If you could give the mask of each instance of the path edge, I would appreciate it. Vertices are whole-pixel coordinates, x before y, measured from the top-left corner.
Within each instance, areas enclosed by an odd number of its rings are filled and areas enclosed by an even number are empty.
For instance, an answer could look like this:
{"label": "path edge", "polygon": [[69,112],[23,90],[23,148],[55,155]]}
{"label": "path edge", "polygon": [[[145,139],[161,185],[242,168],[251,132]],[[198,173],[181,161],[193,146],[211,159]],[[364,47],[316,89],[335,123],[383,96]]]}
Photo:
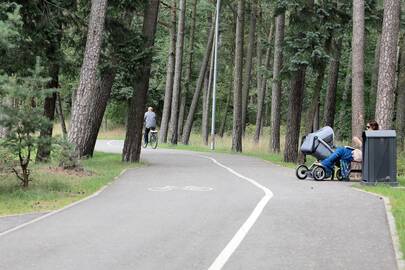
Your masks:
{"label": "path edge", "polygon": [[403,258],[403,254],[400,248],[400,243],[399,238],[396,227],[395,219],[392,213],[392,208],[390,200],[388,197],[375,193],[367,191],[361,189],[356,187],[352,187],[354,190],[376,196],[382,199],[384,203],[385,210],[386,216],[386,220],[389,226],[390,236],[391,236],[391,240],[395,254],[396,259],[397,267],[398,270],[405,270],[405,261]]}
{"label": "path edge", "polygon": [[[106,189],[120,178],[129,170],[134,169],[132,168],[126,168],[121,171],[119,175],[114,177],[112,181],[109,182],[93,193],[77,201],[71,203],[63,207],[40,216],[29,221],[16,226],[7,230],[3,232],[0,232],[0,237],[23,228],[29,225],[37,222],[48,217],[49,217],[66,210],[98,196],[99,195]],[[4,216],[5,217],[24,215],[24,212],[23,214],[20,214]],[[26,214],[35,214],[32,212],[30,213],[25,213]]]}

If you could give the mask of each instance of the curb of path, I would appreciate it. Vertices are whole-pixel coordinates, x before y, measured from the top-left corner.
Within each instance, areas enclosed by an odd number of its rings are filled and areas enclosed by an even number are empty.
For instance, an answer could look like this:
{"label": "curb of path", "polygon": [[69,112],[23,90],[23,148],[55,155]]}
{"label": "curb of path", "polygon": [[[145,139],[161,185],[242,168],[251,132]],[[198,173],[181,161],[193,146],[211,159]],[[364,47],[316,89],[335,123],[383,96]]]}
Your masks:
{"label": "curb of path", "polygon": [[375,196],[376,196],[382,199],[384,203],[386,215],[386,219],[389,226],[390,233],[393,247],[395,254],[397,266],[398,270],[405,270],[405,260],[403,259],[403,255],[400,248],[400,244],[399,237],[397,232],[395,220],[391,209],[392,209],[391,205],[390,200],[388,197],[382,196],[382,195],[360,189],[355,187],[352,188],[355,190]]}
{"label": "curb of path", "polygon": [[[107,188],[118,179],[126,172],[132,168],[127,168],[123,170],[122,170],[120,174],[118,176],[114,177],[112,181],[103,186],[98,190],[94,193],[89,195],[90,196],[85,197],[80,200],[76,201],[61,208],[47,213],[39,217],[26,222],[0,233],[0,237],[5,235],[14,231],[16,231],[29,225],[37,222],[41,220],[54,215],[58,213],[68,209],[74,206],[84,202],[98,196],[99,195]],[[10,216],[3,216],[6,217],[10,217],[13,215],[8,215]],[[33,213],[25,213],[28,214],[35,214]],[[19,215],[25,215],[23,214],[16,214]]]}

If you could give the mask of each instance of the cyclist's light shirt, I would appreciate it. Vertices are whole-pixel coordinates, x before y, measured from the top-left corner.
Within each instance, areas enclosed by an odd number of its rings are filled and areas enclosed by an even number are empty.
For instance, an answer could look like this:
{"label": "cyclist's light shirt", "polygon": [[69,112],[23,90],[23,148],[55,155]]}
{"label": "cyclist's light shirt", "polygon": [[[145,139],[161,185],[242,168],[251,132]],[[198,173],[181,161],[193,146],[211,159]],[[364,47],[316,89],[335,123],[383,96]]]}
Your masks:
{"label": "cyclist's light shirt", "polygon": [[147,128],[155,128],[156,126],[156,114],[154,112],[148,111],[147,111],[144,116],[145,126]]}

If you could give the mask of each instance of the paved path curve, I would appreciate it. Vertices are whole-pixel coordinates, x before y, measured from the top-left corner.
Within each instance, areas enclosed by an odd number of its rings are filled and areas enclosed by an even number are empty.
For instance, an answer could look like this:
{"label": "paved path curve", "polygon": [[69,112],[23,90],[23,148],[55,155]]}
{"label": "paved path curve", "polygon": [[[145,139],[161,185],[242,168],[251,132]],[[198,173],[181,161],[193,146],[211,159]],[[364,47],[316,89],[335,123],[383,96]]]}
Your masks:
{"label": "paved path curve", "polygon": [[[237,155],[213,154],[200,154],[191,152],[159,149],[144,151],[143,156],[149,166],[128,171],[118,180],[99,195],[72,207],[17,230],[0,236],[0,270],[35,269],[41,270],[74,269],[96,270],[109,269],[154,270],[241,269],[246,270],[293,269],[392,270],[397,268],[383,201],[378,197],[354,190],[347,183],[329,182],[298,181],[291,170],[253,158]],[[101,141],[96,145],[99,151],[120,152],[122,145],[121,141]]]}

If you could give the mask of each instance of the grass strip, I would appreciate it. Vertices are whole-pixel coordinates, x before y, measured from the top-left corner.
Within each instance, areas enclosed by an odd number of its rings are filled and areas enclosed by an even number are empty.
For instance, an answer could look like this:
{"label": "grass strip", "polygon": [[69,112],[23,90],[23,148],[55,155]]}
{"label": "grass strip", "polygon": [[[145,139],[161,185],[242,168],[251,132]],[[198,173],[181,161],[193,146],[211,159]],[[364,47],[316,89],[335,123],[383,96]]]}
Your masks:
{"label": "grass strip", "polygon": [[117,154],[103,153],[97,152],[92,159],[80,161],[84,169],[83,171],[67,171],[61,170],[51,164],[35,164],[32,168],[32,176],[33,180],[27,189],[22,188],[14,175],[1,176],[0,181],[0,216],[24,213],[37,212],[44,212],[58,209],[71,203],[79,200],[92,194],[110,182],[125,169],[139,167],[141,164],[131,164],[121,162],[121,156]]}

